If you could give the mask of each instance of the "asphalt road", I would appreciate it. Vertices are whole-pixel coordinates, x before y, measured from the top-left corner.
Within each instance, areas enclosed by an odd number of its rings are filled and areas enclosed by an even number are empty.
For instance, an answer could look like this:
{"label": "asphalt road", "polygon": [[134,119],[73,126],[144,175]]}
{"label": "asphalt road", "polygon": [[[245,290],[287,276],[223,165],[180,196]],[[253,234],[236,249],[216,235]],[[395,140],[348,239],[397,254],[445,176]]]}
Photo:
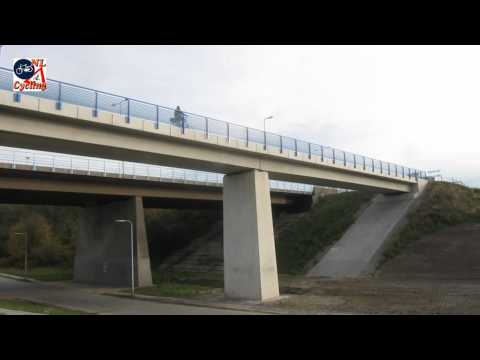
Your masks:
{"label": "asphalt road", "polygon": [[252,312],[246,312],[185,305],[169,304],[103,295],[100,294],[102,288],[94,288],[71,283],[33,283],[9,279],[0,277],[0,298],[19,298],[42,303],[73,309],[86,311],[104,315],[222,315],[252,315]]}

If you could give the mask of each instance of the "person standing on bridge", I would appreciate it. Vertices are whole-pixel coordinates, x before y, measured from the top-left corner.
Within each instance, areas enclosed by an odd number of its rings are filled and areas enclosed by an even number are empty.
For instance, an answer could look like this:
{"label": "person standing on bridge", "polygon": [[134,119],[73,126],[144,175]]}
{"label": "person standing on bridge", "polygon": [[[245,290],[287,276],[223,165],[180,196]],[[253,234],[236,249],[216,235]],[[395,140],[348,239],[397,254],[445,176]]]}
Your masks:
{"label": "person standing on bridge", "polygon": [[187,127],[186,118],[185,114],[184,113],[180,108],[181,107],[177,106],[174,112],[174,116],[171,120],[171,123],[176,126],[181,128],[183,127]]}

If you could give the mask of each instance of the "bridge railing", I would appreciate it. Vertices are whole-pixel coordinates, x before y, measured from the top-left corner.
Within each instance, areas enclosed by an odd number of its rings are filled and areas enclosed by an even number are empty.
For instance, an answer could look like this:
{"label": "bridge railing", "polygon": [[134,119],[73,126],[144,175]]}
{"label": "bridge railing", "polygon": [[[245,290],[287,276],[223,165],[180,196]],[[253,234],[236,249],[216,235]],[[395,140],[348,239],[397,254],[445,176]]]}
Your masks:
{"label": "bridge railing", "polygon": [[[223,174],[183,169],[104,159],[76,156],[35,151],[18,150],[6,147],[0,147],[0,167],[18,169],[76,174],[85,175],[140,179],[156,181],[197,184],[216,186],[222,186],[223,182]],[[311,194],[314,186],[310,185],[289,182],[270,180],[270,185],[271,189],[285,192]]]}
{"label": "bridge railing", "polygon": [[[133,117],[150,121],[154,123],[156,128],[166,125],[178,127],[182,133],[187,129],[203,133],[207,138],[211,134],[222,136],[228,140],[233,139],[241,141],[248,147],[250,142],[263,145],[264,149],[274,149],[280,153],[290,151],[296,156],[303,155],[309,158],[316,157],[321,161],[335,164],[364,171],[404,178],[427,178],[427,173],[423,171],[363,156],[327,146],[311,143],[285,136],[263,131],[200,115],[174,109],[75,85],[64,82],[48,79],[47,90],[43,92],[25,92],[21,95],[34,96],[49,99],[56,102],[57,108],[61,109],[63,102],[87,107],[92,109],[92,116],[96,117],[100,112],[105,111],[119,114],[125,117],[125,122],[130,122]],[[12,91],[12,83],[13,79],[12,70],[0,67],[0,89]],[[20,99],[20,93],[15,93],[18,102]]]}

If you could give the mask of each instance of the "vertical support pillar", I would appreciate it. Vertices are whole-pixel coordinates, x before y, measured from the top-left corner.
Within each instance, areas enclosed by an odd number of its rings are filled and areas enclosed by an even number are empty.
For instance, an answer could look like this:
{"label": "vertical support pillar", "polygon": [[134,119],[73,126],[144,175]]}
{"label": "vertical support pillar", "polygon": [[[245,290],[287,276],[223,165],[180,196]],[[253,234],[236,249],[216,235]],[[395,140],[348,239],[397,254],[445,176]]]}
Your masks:
{"label": "vertical support pillar", "polygon": [[224,245],[224,269],[225,295],[230,298],[256,300],[261,301],[278,297],[279,293],[278,278],[274,238],[272,214],[268,172],[252,170],[242,173],[229,175],[225,175],[223,193]]}
{"label": "vertical support pillar", "polygon": [[93,284],[117,286],[131,286],[131,265],[130,232],[127,224],[116,223],[115,219],[127,219],[133,222],[134,228],[134,278],[136,287],[152,286],[152,280],[142,198],[138,197],[132,197],[127,200],[122,200],[100,205],[93,204],[82,209],[80,219],[79,236],[77,240],[74,264],[74,281]]}

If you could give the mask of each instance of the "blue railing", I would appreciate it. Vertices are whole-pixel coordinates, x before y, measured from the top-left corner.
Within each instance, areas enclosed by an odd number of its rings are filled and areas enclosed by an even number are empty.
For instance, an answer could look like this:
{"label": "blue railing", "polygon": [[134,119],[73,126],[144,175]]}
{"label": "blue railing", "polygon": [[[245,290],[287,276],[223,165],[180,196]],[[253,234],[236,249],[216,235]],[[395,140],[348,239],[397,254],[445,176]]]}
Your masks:
{"label": "blue railing", "polygon": [[[247,147],[249,143],[262,144],[265,149],[276,148],[280,153],[288,150],[293,151],[297,157],[301,153],[311,158],[316,155],[322,162],[327,161],[339,165],[359,169],[364,171],[404,178],[427,178],[426,172],[396,164],[375,159],[330,147],[307,142],[293,138],[247,127],[199,115],[133,99],[54,80],[48,79],[47,90],[43,92],[26,92],[21,95],[25,95],[45,98],[55,101],[59,110],[63,102],[92,108],[92,115],[97,117],[99,112],[106,111],[119,114],[125,116],[125,121],[129,122],[132,117],[145,119],[153,122],[157,128],[162,124],[179,127],[183,133],[186,128],[202,132],[207,136],[211,134],[223,136],[228,139],[237,139],[243,141]],[[12,71],[0,66],[0,89],[12,91]]]}

